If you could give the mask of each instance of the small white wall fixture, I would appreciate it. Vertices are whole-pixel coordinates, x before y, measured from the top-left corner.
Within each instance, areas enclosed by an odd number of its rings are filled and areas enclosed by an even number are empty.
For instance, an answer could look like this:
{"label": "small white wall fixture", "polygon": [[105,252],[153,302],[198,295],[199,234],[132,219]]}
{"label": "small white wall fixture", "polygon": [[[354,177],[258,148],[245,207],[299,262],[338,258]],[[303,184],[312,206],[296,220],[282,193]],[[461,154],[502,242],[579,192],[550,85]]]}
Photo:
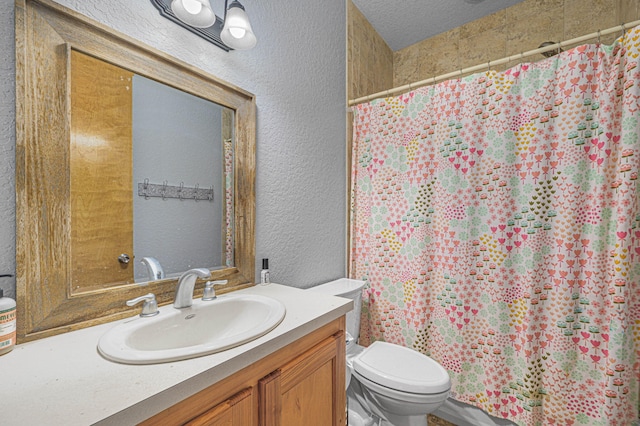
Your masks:
{"label": "small white wall fixture", "polygon": [[162,16],[226,51],[235,50],[247,50],[252,48],[257,44],[257,39],[253,31],[248,17],[242,4],[237,0],[232,0],[230,4],[225,0],[224,7],[225,16],[221,18],[214,14],[209,0],[151,0],[152,4],[157,8]]}

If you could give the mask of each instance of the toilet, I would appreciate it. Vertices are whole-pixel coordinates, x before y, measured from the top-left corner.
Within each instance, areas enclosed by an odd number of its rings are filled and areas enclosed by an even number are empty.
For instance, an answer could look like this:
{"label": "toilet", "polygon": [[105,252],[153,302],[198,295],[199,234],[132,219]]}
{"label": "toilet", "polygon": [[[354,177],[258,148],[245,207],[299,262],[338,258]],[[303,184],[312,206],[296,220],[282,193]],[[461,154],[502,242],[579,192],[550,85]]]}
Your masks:
{"label": "toilet", "polygon": [[448,397],[451,385],[448,373],[439,363],[427,356],[409,348],[385,342],[377,341],[365,348],[357,344],[360,327],[361,300],[363,281],[344,278],[314,287],[307,290],[353,299],[355,308],[346,315],[347,341],[347,365],[346,378],[349,426],[427,426],[427,414],[432,412],[442,405]]}

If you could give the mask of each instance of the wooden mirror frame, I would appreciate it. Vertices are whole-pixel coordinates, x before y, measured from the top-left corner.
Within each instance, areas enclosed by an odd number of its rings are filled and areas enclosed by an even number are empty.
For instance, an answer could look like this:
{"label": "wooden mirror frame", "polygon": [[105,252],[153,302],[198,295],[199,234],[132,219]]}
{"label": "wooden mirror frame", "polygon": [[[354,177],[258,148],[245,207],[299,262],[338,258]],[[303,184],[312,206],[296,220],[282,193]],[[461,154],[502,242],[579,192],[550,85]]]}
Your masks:
{"label": "wooden mirror frame", "polygon": [[[165,279],[141,285],[135,283],[74,294],[70,287],[70,109],[70,86],[69,61],[71,49],[76,50],[231,109],[235,114],[235,146],[234,267],[212,270],[212,279],[229,281],[223,292],[254,285],[255,265],[255,96],[247,92],[49,0],[16,0],[15,26],[16,30],[16,287],[18,307],[18,342],[25,342],[134,315],[133,310],[125,305],[126,300],[151,292],[155,294],[160,305],[173,301],[177,279]],[[195,298],[203,291],[201,282],[197,287]]]}

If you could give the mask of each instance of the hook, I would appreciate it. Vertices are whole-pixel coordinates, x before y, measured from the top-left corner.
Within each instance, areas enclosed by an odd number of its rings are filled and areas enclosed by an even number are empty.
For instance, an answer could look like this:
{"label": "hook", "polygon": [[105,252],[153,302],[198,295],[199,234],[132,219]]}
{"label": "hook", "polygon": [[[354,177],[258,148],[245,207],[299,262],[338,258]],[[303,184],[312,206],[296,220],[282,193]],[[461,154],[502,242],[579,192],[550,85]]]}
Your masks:
{"label": "hook", "polygon": [[213,184],[210,188],[208,198],[209,201],[213,201],[214,197],[214,189]]}
{"label": "hook", "polygon": [[198,199],[199,183],[196,183],[194,191],[194,199],[197,203]]}
{"label": "hook", "polygon": [[183,196],[184,182],[182,182],[181,181],[180,186],[177,191],[180,201],[184,200],[183,199]]}
{"label": "hook", "polygon": [[162,199],[165,200],[166,195],[166,191],[168,183],[168,182],[169,181],[165,180],[161,189],[161,191]]}
{"label": "hook", "polygon": [[143,192],[145,199],[147,199],[149,198],[148,191],[149,183],[149,179],[147,178],[145,178],[143,184]]}

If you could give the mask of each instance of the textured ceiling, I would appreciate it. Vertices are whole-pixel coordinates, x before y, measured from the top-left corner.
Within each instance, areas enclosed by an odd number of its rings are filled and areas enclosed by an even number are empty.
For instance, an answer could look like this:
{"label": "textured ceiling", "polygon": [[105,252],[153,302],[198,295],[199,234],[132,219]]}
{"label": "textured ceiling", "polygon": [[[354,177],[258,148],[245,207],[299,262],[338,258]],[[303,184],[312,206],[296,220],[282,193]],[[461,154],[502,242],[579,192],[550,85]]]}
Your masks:
{"label": "textured ceiling", "polygon": [[513,5],[523,0],[353,0],[354,3],[394,52],[410,45]]}

